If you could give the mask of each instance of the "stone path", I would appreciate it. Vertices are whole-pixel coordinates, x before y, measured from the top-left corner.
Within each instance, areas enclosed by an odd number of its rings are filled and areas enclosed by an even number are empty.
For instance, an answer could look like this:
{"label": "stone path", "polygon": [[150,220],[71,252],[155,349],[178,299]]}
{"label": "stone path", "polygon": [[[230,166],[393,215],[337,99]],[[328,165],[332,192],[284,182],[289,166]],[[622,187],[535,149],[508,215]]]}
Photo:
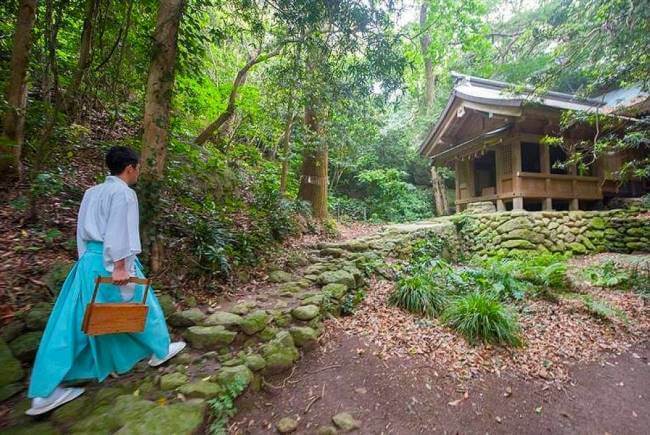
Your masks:
{"label": "stone path", "polygon": [[[157,371],[141,363],[128,375],[106,381],[102,386],[90,384],[84,396],[37,420],[23,416],[29,401],[15,396],[8,402],[10,412],[0,416],[1,433],[18,434],[92,433],[143,434],[157,433],[186,434],[206,431],[210,413],[209,402],[227,403],[247,390],[253,393],[259,390],[266,377],[290,371],[304,353],[316,347],[323,330],[323,319],[349,309],[357,289],[362,288],[369,274],[382,268],[388,258],[400,255],[413,241],[433,233],[451,237],[455,235],[454,227],[447,219],[388,227],[379,234],[337,243],[320,243],[308,252],[297,270],[275,271],[269,275],[270,285],[257,294],[226,305],[220,311],[195,309],[169,313],[168,320],[176,337],[185,337],[191,348]],[[16,360],[29,361],[33,358],[40,334],[37,329],[23,334],[26,325],[24,321],[22,326],[10,336],[3,329],[3,338],[0,342],[0,365],[11,370],[1,369],[0,384],[5,392],[9,388],[24,389],[24,374]],[[26,321],[42,328],[47,317],[47,307],[41,307],[40,315]],[[356,424],[348,415],[339,415],[335,421],[339,428],[350,428]],[[285,420],[287,431],[293,423]]]}

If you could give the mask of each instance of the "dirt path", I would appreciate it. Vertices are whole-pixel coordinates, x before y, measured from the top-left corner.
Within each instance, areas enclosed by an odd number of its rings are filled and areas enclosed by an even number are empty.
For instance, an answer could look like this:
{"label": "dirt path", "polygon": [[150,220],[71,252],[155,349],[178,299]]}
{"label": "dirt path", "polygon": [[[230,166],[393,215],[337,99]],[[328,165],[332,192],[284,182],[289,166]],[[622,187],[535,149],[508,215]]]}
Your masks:
{"label": "dirt path", "polygon": [[[286,415],[300,420],[297,433],[316,433],[318,427],[331,424],[331,416],[346,410],[362,423],[359,433],[379,434],[448,433],[586,433],[643,434],[650,426],[650,407],[647,397],[650,391],[650,347],[646,342],[619,356],[613,355],[602,364],[594,363],[579,365],[571,370],[571,383],[566,385],[564,390],[551,389],[539,383],[492,375],[468,382],[465,390],[458,387],[443,367],[424,366],[408,358],[394,358],[384,361],[373,355],[374,348],[368,347],[356,337],[338,331],[326,339],[324,347],[306,355],[290,378],[284,376],[270,381],[278,387],[284,380],[285,387],[258,394],[248,394],[239,400],[239,412],[231,427],[231,433],[275,433],[274,423]],[[304,409],[324,391],[323,397],[313,402],[307,414]]]}

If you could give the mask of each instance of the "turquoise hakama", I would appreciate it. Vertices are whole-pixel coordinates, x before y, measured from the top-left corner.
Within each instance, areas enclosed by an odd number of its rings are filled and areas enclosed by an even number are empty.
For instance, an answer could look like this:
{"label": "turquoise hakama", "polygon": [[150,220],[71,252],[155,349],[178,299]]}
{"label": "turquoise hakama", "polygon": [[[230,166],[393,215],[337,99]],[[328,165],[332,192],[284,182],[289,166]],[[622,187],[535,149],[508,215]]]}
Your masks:
{"label": "turquoise hakama", "polygon": [[[82,330],[82,322],[86,306],[91,300],[96,276],[112,276],[106,269],[103,256],[104,250],[103,242],[87,242],[85,251],[68,275],[59,294],[45,329],[35,360],[28,392],[30,398],[49,396],[61,382],[95,379],[101,382],[112,372],[120,374],[130,371],[138,361],[154,356],[162,359],[168,354],[170,339],[163,312],[154,293],[150,291],[147,299],[148,313],[144,331],[136,334],[110,334],[98,336],[87,336]],[[112,285],[101,285],[95,302],[123,302],[120,287]],[[137,285],[131,301],[142,301],[144,286]],[[136,259],[134,263],[136,276],[144,278],[141,265]]]}

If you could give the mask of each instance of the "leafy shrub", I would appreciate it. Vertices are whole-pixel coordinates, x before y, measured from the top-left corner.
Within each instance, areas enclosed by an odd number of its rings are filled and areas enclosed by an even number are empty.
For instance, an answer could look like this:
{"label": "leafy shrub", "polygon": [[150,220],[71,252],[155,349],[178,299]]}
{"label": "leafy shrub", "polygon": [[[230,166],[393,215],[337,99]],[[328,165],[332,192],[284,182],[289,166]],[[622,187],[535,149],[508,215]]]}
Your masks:
{"label": "leafy shrub", "polygon": [[623,269],[619,269],[614,262],[608,261],[602,264],[590,266],[584,269],[583,274],[588,281],[593,285],[598,287],[613,288],[621,288],[628,285],[630,280],[630,276],[629,272]]}
{"label": "leafy shrub", "polygon": [[639,268],[635,268],[630,272],[629,284],[631,289],[645,300],[650,299],[650,269],[642,270]]}
{"label": "leafy shrub", "polygon": [[415,220],[433,216],[432,204],[430,191],[419,190],[416,186],[403,181],[407,174],[394,168],[389,169],[374,169],[361,172],[357,177],[367,191],[365,202],[369,210],[371,219],[379,221],[400,222]]}
{"label": "leafy shrub", "polygon": [[434,317],[443,311],[448,301],[448,297],[443,288],[437,286],[433,279],[431,274],[422,270],[411,274],[405,275],[398,280],[395,290],[391,294],[389,298],[389,303],[413,313]]}
{"label": "leafy shrub", "polygon": [[342,316],[352,315],[357,306],[365,297],[365,293],[362,289],[358,289],[355,293],[347,293],[344,297],[340,307],[340,311]]}
{"label": "leafy shrub", "polygon": [[485,293],[474,292],[453,300],[443,314],[444,321],[459,332],[472,344],[479,342],[503,344],[518,346],[522,344],[519,325],[514,315],[493,296]]}
{"label": "leafy shrub", "polygon": [[411,267],[432,266],[443,253],[447,245],[446,241],[438,236],[434,235],[415,241],[411,246],[411,253],[409,262]]}
{"label": "leafy shrub", "polygon": [[232,382],[225,386],[225,392],[217,398],[208,401],[211,411],[213,420],[209,428],[212,435],[225,435],[227,432],[227,426],[228,420],[236,414],[236,408],[234,402],[237,397],[243,392],[246,387],[245,383],[238,379],[236,379]]}

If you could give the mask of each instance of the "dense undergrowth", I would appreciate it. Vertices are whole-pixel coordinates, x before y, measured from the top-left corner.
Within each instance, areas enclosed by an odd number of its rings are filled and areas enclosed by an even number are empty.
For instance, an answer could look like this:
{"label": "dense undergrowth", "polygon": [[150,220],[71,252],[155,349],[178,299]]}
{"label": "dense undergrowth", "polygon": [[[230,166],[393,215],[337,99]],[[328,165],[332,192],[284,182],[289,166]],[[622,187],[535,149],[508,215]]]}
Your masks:
{"label": "dense undergrowth", "polygon": [[[627,322],[624,313],[593,295],[579,292],[571,287],[568,272],[569,255],[542,253],[534,253],[524,256],[474,258],[455,264],[450,260],[441,257],[445,249],[445,243],[439,238],[419,240],[414,246],[408,262],[399,273],[395,288],[389,298],[388,302],[415,314],[436,318],[461,334],[472,345],[480,342],[516,346],[526,343],[517,317],[524,314],[527,300],[540,299],[556,303],[562,298],[579,300],[585,311],[604,322],[616,319]],[[626,269],[609,262],[585,268],[580,274],[593,286],[633,291],[647,300],[650,272],[638,268]]]}

